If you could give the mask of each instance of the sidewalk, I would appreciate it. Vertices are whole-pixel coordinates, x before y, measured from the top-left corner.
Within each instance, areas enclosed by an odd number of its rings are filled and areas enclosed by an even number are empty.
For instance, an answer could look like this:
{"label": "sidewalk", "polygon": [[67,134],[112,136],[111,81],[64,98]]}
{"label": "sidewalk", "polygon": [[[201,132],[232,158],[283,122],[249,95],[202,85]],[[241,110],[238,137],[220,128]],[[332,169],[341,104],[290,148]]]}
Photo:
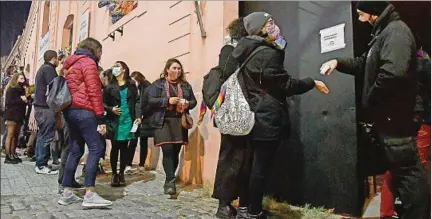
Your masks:
{"label": "sidewalk", "polygon": [[[181,191],[177,199],[172,199],[168,196],[163,194],[162,188],[164,176],[158,173],[154,173],[156,177],[147,182],[140,181],[134,182],[123,188],[113,188],[109,186],[107,177],[98,178],[96,189],[101,196],[113,201],[112,209],[108,210],[84,210],[79,203],[68,206],[61,206],[57,204],[58,196],[57,191],[58,187],[57,180],[57,175],[44,175],[36,174],[34,170],[34,164],[27,161],[17,165],[4,164],[4,159],[2,156],[1,161],[1,219],[14,218],[30,219],[35,218],[45,219],[62,218],[120,218],[124,219],[131,218],[155,218],[159,219],[164,218],[200,218],[207,219],[214,218],[214,213],[217,206],[217,201],[209,198],[203,198],[200,190],[195,190],[191,192]],[[125,176],[127,181],[130,176]],[[81,165],[77,170],[81,170]]]}

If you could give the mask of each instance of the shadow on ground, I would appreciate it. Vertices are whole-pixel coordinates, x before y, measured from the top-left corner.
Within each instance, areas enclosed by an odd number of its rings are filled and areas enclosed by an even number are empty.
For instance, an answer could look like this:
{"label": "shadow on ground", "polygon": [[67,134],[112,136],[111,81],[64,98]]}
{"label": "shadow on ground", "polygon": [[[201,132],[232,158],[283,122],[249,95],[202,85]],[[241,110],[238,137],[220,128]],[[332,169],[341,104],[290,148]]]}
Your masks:
{"label": "shadow on ground", "polygon": [[[96,180],[96,184],[95,191],[101,196],[111,201],[115,201],[116,200],[121,199],[127,195],[127,192],[125,191],[125,187],[112,187],[111,184],[112,173],[105,173],[103,174],[98,174]],[[131,174],[125,174],[126,185],[129,185],[133,183],[140,182],[146,183],[144,182],[152,181],[156,179],[156,175],[146,170],[142,172],[140,171],[135,171]],[[106,171],[111,169],[108,160],[104,166],[104,170]],[[85,172],[77,178],[80,182],[84,182],[84,178]],[[84,195],[85,191],[82,191],[82,195]],[[138,167],[132,167],[136,169]]]}

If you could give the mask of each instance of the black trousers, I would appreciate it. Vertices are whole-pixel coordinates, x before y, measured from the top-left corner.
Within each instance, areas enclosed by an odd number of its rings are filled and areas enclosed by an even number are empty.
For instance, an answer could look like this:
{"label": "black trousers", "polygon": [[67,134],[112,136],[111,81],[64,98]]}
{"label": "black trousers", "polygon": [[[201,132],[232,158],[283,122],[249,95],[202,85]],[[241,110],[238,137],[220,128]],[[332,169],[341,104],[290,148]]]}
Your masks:
{"label": "black trousers", "polygon": [[165,144],[161,146],[163,154],[163,166],[166,176],[166,183],[170,183],[175,182],[175,172],[178,167],[179,163],[179,155],[181,150],[182,144]]}
{"label": "black trousers", "polygon": [[[140,157],[139,166],[143,168],[147,157],[148,151],[148,137],[140,137]],[[131,140],[129,144],[129,155],[128,166],[132,166],[132,164],[136,149],[138,142],[138,138],[134,138],[136,139]]]}
{"label": "black trousers", "polygon": [[402,212],[398,212],[401,219],[430,219],[430,189],[426,172],[421,164],[416,143],[416,137],[398,138],[378,135],[378,142],[383,146],[386,162],[388,169],[391,173],[393,186],[396,196],[399,196],[402,203]]}
{"label": "black trousers", "polygon": [[220,200],[221,204],[226,204],[237,199],[240,195],[240,189],[245,187],[249,181],[248,177],[250,174],[252,162],[252,150],[250,146],[248,138],[243,136],[233,136],[221,134],[221,140],[219,154],[215,177],[214,187],[212,197]]}
{"label": "black trousers", "polygon": [[212,197],[220,200],[221,203],[226,203],[239,198],[239,202],[240,207],[249,207],[250,214],[259,214],[262,210],[262,204],[268,175],[272,166],[275,155],[280,144],[280,141],[259,141],[251,140],[247,137],[222,135],[221,146],[215,180],[214,191]]}
{"label": "black trousers", "polygon": [[125,169],[128,162],[129,153],[128,148],[129,141],[121,141],[111,140],[112,148],[111,147],[110,157],[110,161],[112,170],[112,174],[117,174],[117,163],[120,153],[120,173],[123,174]]}

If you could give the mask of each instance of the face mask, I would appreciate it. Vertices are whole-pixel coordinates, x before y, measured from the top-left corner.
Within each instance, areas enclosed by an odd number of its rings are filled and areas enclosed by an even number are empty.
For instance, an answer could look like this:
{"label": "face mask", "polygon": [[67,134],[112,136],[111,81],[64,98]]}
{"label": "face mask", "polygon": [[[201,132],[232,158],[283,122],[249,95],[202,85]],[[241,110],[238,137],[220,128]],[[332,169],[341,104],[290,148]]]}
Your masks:
{"label": "face mask", "polygon": [[275,39],[274,43],[281,49],[285,49],[287,44],[286,40],[283,37],[280,33],[280,30],[278,26],[273,22],[273,24],[269,24],[268,29],[268,33],[274,37]]}
{"label": "face mask", "polygon": [[113,76],[118,77],[121,73],[121,68],[119,67],[114,67],[113,66],[112,71]]}
{"label": "face mask", "polygon": [[17,83],[21,86],[23,86],[25,84],[22,82]]}

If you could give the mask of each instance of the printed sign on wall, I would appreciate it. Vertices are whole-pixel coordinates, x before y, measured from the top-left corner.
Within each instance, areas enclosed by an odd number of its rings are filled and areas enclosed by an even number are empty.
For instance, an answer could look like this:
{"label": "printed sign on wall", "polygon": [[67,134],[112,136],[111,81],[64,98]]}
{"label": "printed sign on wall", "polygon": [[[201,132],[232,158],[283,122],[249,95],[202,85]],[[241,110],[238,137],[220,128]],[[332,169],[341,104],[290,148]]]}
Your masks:
{"label": "printed sign on wall", "polygon": [[88,37],[89,29],[89,10],[86,10],[85,12],[81,14],[80,21],[79,42],[80,42]]}
{"label": "printed sign on wall", "polygon": [[321,43],[321,53],[324,53],[344,48],[346,47],[344,36],[344,31],[345,23],[324,29],[320,31]]}

